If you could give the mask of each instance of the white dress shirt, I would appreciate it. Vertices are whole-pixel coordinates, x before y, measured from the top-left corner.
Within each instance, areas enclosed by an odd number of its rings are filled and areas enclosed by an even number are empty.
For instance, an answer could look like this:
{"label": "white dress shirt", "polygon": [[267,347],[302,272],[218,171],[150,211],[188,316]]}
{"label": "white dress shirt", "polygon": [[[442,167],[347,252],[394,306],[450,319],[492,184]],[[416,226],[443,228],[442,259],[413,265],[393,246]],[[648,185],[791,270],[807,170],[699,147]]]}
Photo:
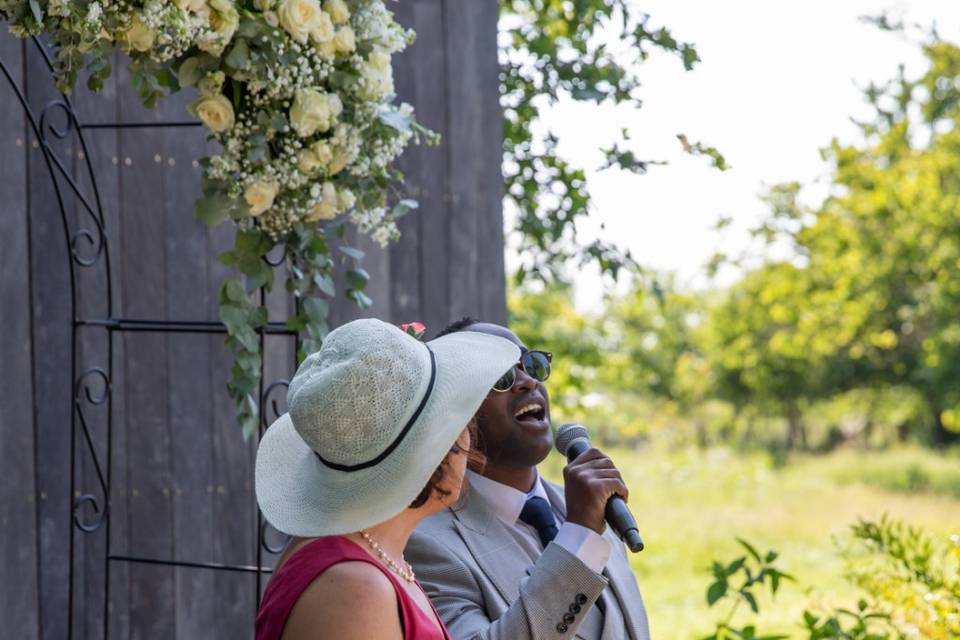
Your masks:
{"label": "white dress shirt", "polygon": [[[498,517],[509,527],[527,537],[535,547],[542,548],[539,536],[535,528],[519,520],[521,512],[528,498],[536,495],[551,504],[538,474],[531,490],[525,493],[514,488],[500,483],[468,470],[467,477],[473,490],[479,493]],[[552,510],[559,529],[554,542],[575,556],[595,573],[601,574],[610,556],[610,543],[601,535],[590,529],[574,523],[562,521],[559,514],[551,503]]]}

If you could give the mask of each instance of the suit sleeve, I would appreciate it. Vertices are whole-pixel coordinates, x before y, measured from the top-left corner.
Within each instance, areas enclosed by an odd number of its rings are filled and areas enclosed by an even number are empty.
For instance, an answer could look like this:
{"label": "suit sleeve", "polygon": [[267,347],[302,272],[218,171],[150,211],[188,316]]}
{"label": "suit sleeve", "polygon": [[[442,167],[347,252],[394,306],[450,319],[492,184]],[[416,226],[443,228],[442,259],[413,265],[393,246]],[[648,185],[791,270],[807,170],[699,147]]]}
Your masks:
{"label": "suit sleeve", "polygon": [[454,552],[436,538],[421,532],[414,532],[404,553],[416,570],[417,576],[441,617],[454,640],[564,640],[573,637],[585,613],[593,606],[607,584],[605,577],[592,571],[574,555],[552,541],[519,586],[520,596],[498,619],[491,619],[476,575]]}

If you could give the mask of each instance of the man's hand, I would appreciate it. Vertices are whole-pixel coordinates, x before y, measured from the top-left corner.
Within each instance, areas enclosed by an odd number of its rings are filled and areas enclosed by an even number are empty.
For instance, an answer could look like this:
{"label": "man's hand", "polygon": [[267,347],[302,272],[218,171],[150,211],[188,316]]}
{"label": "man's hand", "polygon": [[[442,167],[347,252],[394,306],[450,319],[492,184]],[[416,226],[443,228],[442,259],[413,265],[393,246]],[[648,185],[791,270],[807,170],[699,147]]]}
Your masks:
{"label": "man's hand", "polygon": [[565,494],[567,510],[567,521],[589,528],[602,534],[606,526],[605,519],[605,508],[608,501],[612,496],[617,495],[627,502],[629,492],[619,472],[610,458],[595,448],[591,448],[568,464],[564,469]]}

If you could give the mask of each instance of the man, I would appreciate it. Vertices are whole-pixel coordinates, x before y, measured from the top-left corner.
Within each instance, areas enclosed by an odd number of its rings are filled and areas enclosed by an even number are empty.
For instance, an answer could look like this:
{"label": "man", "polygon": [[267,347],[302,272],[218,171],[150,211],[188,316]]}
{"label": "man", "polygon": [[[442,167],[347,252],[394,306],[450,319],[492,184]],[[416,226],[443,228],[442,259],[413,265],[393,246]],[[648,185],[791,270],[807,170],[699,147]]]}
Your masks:
{"label": "man", "polygon": [[522,349],[521,361],[491,390],[476,416],[480,447],[487,459],[481,473],[467,471],[461,504],[422,521],[406,548],[406,557],[455,640],[526,640],[580,638],[587,640],[649,640],[645,608],[622,543],[604,522],[604,506],[613,494],[627,498],[627,490],[612,460],[594,448],[564,467],[564,488],[540,479],[536,466],[548,456],[553,440],[547,392],[543,382],[549,374],[549,355],[529,349],[507,328],[464,318],[439,332],[478,331],[508,338]]}

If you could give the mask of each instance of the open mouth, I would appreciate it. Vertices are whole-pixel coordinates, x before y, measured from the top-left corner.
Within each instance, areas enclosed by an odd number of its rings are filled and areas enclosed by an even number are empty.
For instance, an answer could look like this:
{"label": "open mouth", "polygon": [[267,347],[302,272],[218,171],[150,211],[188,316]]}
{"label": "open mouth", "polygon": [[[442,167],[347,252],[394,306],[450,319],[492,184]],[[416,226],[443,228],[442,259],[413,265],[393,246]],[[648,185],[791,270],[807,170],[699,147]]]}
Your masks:
{"label": "open mouth", "polygon": [[515,412],[514,417],[520,422],[539,422],[543,420],[545,416],[545,410],[543,405],[539,402],[531,402],[523,405]]}

